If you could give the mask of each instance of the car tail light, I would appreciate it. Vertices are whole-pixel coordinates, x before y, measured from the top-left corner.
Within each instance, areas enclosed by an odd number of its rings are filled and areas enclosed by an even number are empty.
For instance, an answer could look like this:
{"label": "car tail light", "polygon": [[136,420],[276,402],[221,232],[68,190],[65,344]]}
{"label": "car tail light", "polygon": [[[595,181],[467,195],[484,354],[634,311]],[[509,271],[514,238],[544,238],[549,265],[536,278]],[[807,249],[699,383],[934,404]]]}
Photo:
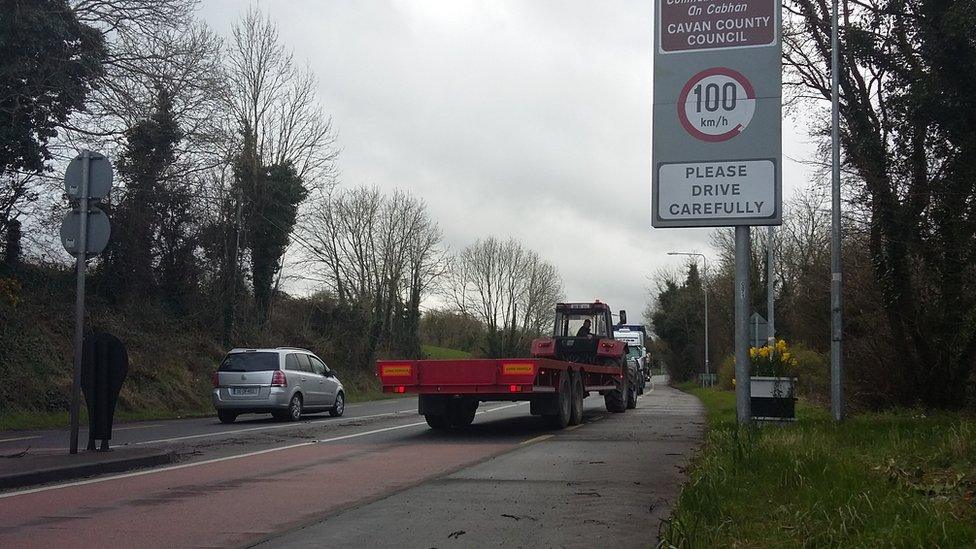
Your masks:
{"label": "car tail light", "polygon": [[283,371],[279,370],[274,370],[271,385],[273,387],[287,387],[287,380]]}
{"label": "car tail light", "polygon": [[212,375],[212,384],[213,388],[217,388],[220,386],[219,379],[219,372],[215,371]]}
{"label": "car tail light", "polygon": [[521,392],[521,386],[512,384],[514,385],[512,385],[509,386],[509,391],[514,393],[515,392]]}

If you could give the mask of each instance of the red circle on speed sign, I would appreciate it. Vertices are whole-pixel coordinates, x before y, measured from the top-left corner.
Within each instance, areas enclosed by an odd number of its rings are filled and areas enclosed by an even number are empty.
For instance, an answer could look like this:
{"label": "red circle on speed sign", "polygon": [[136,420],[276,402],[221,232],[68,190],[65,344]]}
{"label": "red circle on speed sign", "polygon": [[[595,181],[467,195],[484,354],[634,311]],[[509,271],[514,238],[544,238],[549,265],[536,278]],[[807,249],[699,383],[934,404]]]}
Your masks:
{"label": "red circle on speed sign", "polygon": [[697,139],[710,142],[719,142],[728,140],[736,136],[744,130],[751,120],[755,111],[755,91],[748,79],[737,71],[723,67],[714,67],[701,71],[690,78],[681,91],[677,104],[678,117],[685,130]]}

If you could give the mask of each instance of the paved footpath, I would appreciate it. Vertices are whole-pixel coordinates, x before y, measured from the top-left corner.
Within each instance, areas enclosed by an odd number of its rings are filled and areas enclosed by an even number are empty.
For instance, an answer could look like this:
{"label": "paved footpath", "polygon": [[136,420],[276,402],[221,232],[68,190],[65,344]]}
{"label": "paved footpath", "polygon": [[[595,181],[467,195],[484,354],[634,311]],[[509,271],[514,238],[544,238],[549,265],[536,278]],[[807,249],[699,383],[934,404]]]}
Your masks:
{"label": "paved footpath", "polygon": [[[262,547],[287,548],[333,547],[343,545],[362,547],[599,547],[607,543],[617,548],[653,546],[660,521],[667,517],[684,479],[683,468],[700,442],[704,428],[703,408],[696,398],[666,386],[658,386],[641,398],[637,409],[623,414],[607,414],[599,407],[587,409],[587,424],[564,431],[542,435],[517,449],[383,499],[335,515],[282,536],[271,537]],[[603,402],[600,396],[585,399],[588,406]]]}

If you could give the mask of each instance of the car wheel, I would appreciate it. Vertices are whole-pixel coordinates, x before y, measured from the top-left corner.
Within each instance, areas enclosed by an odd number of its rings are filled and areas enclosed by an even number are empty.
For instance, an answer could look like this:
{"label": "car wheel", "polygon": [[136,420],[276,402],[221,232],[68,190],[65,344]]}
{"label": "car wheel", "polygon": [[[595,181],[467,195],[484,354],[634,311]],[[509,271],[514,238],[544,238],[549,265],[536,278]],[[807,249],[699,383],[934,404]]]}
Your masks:
{"label": "car wheel", "polygon": [[336,396],[335,403],[333,407],[330,411],[330,416],[335,417],[342,417],[344,410],[344,394],[340,391]]}
{"label": "car wheel", "polygon": [[221,423],[228,424],[233,423],[236,419],[238,414],[230,411],[221,410],[217,412],[218,418]]}
{"label": "car wheel", "polygon": [[295,421],[299,420],[302,414],[302,399],[300,394],[295,394],[292,398],[286,411],[282,412],[276,412],[272,414],[276,419],[283,421]]}

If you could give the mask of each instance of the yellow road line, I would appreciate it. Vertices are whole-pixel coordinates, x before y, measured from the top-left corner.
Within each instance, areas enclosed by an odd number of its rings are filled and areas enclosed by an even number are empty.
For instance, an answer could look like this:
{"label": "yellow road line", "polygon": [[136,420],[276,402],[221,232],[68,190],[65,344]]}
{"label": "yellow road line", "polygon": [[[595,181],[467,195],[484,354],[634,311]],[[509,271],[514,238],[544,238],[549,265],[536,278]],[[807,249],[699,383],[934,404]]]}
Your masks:
{"label": "yellow road line", "polygon": [[551,438],[555,435],[550,434],[542,435],[524,441],[519,444],[524,445],[536,442],[540,442],[547,439]]}
{"label": "yellow road line", "polygon": [[19,437],[3,439],[0,439],[0,443],[7,442],[19,441],[24,440],[28,440],[40,438],[40,436],[22,436],[24,437]]}

